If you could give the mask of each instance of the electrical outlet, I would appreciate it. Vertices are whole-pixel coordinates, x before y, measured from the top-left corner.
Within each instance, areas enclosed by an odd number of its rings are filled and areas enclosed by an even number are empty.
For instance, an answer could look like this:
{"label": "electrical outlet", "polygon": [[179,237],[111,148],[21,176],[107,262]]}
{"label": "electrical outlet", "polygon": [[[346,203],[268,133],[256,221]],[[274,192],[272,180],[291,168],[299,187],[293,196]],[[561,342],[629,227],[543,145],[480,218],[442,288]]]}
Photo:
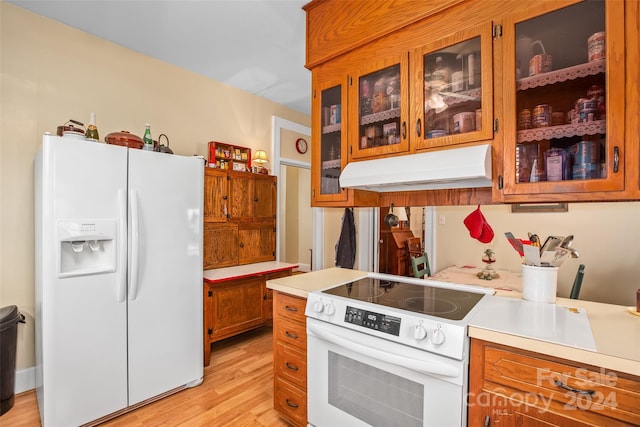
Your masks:
{"label": "electrical outlet", "polygon": [[438,219],[438,223],[441,225],[442,225],[446,224],[446,220],[445,215],[439,215]]}

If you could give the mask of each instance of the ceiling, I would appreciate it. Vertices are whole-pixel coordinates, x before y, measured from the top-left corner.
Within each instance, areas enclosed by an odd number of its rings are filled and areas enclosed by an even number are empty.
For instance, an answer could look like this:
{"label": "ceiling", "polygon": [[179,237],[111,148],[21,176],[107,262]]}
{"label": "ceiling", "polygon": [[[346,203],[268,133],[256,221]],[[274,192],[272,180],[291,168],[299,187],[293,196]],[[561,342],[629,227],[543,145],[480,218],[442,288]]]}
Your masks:
{"label": "ceiling", "polygon": [[8,0],[13,4],[138,52],[230,85],[306,114],[311,114],[311,72],[305,68],[305,13],[301,8],[309,0],[49,0]]}

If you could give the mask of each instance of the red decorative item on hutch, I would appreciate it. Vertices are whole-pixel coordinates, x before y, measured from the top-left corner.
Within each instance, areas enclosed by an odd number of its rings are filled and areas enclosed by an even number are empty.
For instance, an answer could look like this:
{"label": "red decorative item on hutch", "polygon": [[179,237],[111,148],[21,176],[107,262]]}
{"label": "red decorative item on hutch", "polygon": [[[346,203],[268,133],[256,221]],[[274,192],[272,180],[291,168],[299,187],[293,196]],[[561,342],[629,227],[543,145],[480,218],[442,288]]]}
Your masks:
{"label": "red decorative item on hutch", "polygon": [[208,159],[210,167],[236,171],[251,171],[251,150],[250,148],[214,141],[209,141],[209,155]]}

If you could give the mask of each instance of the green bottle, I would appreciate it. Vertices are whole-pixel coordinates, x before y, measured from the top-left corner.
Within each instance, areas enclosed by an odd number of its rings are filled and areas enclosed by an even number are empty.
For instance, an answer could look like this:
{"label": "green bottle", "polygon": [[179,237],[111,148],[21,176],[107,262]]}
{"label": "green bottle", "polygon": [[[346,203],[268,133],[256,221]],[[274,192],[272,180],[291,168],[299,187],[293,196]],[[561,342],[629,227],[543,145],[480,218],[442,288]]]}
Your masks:
{"label": "green bottle", "polygon": [[91,112],[90,117],[90,122],[87,128],[85,135],[86,138],[92,140],[97,141],[99,140],[99,136],[95,121],[95,113]]}
{"label": "green bottle", "polygon": [[149,151],[153,151],[154,147],[153,141],[150,130],[150,124],[145,124],[146,127],[143,139],[144,144],[143,149]]}

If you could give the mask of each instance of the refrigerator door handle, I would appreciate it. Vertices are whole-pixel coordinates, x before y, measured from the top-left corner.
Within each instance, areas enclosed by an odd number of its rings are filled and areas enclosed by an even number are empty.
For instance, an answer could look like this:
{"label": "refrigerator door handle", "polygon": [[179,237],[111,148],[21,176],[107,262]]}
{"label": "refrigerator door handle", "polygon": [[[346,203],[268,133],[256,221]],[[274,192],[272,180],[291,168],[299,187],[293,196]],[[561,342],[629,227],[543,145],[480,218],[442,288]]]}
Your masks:
{"label": "refrigerator door handle", "polygon": [[119,218],[118,219],[118,252],[119,256],[117,266],[116,282],[117,302],[124,302],[126,297],[127,269],[127,206],[126,193],[124,189],[120,188],[117,195],[118,199]]}
{"label": "refrigerator door handle", "polygon": [[129,294],[130,301],[134,301],[137,297],[138,285],[139,253],[139,207],[137,199],[137,194],[135,190],[130,190],[131,220],[131,270]]}

